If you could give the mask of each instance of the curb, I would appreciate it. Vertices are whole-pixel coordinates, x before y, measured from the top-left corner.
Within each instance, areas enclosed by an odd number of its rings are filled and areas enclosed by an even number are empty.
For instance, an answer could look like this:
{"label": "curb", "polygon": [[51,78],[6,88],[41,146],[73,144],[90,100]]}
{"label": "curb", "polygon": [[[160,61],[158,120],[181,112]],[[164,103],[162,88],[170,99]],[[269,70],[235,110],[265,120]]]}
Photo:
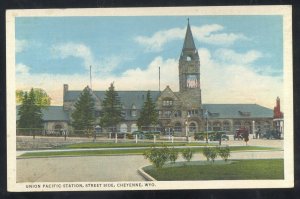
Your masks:
{"label": "curb", "polygon": [[147,181],[157,181],[157,180],[145,172],[144,173],[143,167],[141,167],[138,169],[138,173],[144,177]]}

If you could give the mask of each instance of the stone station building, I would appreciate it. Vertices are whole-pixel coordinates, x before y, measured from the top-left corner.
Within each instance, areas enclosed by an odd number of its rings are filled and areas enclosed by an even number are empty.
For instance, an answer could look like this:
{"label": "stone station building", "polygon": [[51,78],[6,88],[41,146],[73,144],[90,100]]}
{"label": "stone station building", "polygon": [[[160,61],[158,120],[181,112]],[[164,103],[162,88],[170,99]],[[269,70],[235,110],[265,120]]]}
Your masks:
{"label": "stone station building", "polygon": [[[241,127],[246,127],[252,134],[253,128],[268,129],[273,126],[273,110],[256,104],[202,104],[201,96],[200,77],[200,58],[192,36],[190,24],[188,23],[182,51],[180,55],[178,68],[179,76],[179,91],[175,92],[168,85],[163,91],[150,91],[151,96],[156,105],[159,115],[159,128],[164,132],[174,132],[175,135],[182,136],[196,132],[210,130],[216,131],[223,130],[233,134],[235,130]],[[72,129],[70,125],[71,121],[71,114],[74,109],[74,105],[79,98],[82,91],[70,90],[66,83],[63,87],[63,106],[51,106],[47,109],[43,110],[43,117],[45,124],[45,129],[53,130],[64,129]],[[122,104],[125,120],[118,125],[119,132],[132,132],[138,129],[136,124],[143,104],[146,99],[147,91],[117,91]],[[96,91],[89,89],[95,101],[95,114],[98,118],[98,123],[102,110],[101,106],[105,96],[105,91]]]}

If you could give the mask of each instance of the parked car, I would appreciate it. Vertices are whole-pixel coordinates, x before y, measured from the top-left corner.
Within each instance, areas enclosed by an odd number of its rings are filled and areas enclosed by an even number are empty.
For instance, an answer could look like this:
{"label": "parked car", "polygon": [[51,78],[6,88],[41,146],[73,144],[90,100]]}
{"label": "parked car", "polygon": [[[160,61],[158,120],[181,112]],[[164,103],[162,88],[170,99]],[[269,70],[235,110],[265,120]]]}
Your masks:
{"label": "parked car", "polygon": [[159,137],[161,133],[160,131],[145,131],[143,132],[144,136],[144,139],[153,139],[155,134],[156,138],[160,138]]}
{"label": "parked car", "polygon": [[116,134],[117,136],[117,138],[120,139],[124,138],[126,136],[127,138],[127,133],[121,132],[113,132],[115,133],[111,133],[111,138],[115,138]]}
{"label": "parked car", "polygon": [[242,128],[236,129],[234,136],[234,140],[238,139],[238,140],[242,139],[242,141],[245,137],[245,136],[249,135],[249,133],[247,129],[243,127]]}
{"label": "parked car", "polygon": [[281,139],[281,135],[280,131],[273,129],[269,130],[268,130],[261,135],[261,138],[270,139]]}
{"label": "parked car", "polygon": [[132,135],[135,139],[136,134],[138,138],[139,139],[143,139],[144,138],[143,131],[134,131],[133,130]]}
{"label": "parked car", "polygon": [[135,131],[133,132],[132,133],[132,134],[134,138],[137,134],[139,140],[140,139],[153,139],[155,134],[156,138],[160,138],[159,137],[161,133],[160,131]]}

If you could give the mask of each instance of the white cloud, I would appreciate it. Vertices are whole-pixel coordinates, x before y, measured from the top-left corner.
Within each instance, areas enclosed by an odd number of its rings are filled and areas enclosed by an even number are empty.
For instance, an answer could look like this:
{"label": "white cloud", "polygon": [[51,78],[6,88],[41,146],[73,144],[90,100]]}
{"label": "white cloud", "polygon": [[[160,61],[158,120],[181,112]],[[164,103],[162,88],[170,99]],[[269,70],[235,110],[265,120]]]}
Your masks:
{"label": "white cloud", "polygon": [[235,41],[240,40],[247,40],[248,38],[244,35],[240,33],[236,34],[237,33],[228,33],[222,32],[225,28],[222,26],[218,24],[213,24],[209,25],[205,25],[200,27],[194,26],[191,27],[193,35],[199,42],[217,45],[232,45]]}
{"label": "white cloud", "polygon": [[201,78],[203,103],[255,103],[272,108],[274,105],[276,97],[283,95],[283,88],[282,77],[276,76],[270,76],[256,73],[254,66],[250,67],[249,62],[239,63],[233,60],[232,63],[228,63],[218,60],[206,49],[199,49],[199,55],[201,58]]}
{"label": "white cloud", "polygon": [[135,38],[135,41],[142,45],[146,47],[146,50],[151,51],[161,51],[164,44],[173,40],[180,39],[181,39],[184,37],[185,31],[186,30],[178,28],[174,28],[172,29],[159,31],[153,34],[153,36],[149,37],[143,36],[139,36]]}
{"label": "white cloud", "polygon": [[15,69],[16,73],[23,74],[28,74],[30,69],[28,66],[22,63],[18,63],[17,65],[16,63],[16,71]]}
{"label": "white cloud", "polygon": [[23,51],[27,48],[28,44],[28,41],[26,40],[20,40],[16,39],[15,42],[15,49],[16,53],[19,53]]}
{"label": "white cloud", "polygon": [[263,56],[264,55],[260,52],[256,50],[251,50],[244,53],[238,53],[234,51],[231,49],[218,49],[215,53],[215,57],[221,61],[222,62],[230,63],[243,64],[249,64],[255,61]]}
{"label": "white cloud", "polygon": [[[194,38],[197,39],[200,43],[204,43],[216,45],[224,45],[226,46],[231,45],[238,40],[247,40],[248,38],[244,35],[240,33],[239,34],[233,33],[228,33],[222,32],[225,28],[218,24],[209,24],[211,25],[195,26],[191,27]],[[139,36],[135,38],[136,42],[146,47],[146,51],[161,51],[163,46],[168,42],[175,40],[182,39],[185,37],[186,28],[173,28],[171,29],[159,31],[155,33],[150,37],[144,36]]]}
{"label": "white cloud", "polygon": [[[202,99],[203,103],[256,103],[271,108],[273,107],[277,96],[282,96],[283,92],[282,77],[277,77],[259,74],[253,68],[249,66],[249,62],[242,62],[232,61],[232,63],[226,63],[215,58],[215,54],[204,48],[202,48],[198,50],[201,58],[201,64],[200,68],[201,74],[201,79]],[[111,82],[115,82],[116,90],[158,90],[158,67],[161,66],[161,90],[163,90],[168,84],[173,91],[178,91],[178,60],[174,59],[164,59],[161,57],[155,57],[149,64],[145,70],[140,67],[129,69],[117,77],[113,75],[107,76],[93,76],[93,90],[106,90]],[[62,104],[63,84],[68,83],[70,90],[82,90],[85,86],[89,84],[89,76],[80,74],[66,75],[35,74],[21,73],[17,75],[17,89],[28,89],[32,87],[44,88],[53,100],[53,104]]]}
{"label": "white cloud", "polygon": [[100,59],[96,59],[91,50],[89,47],[82,43],[78,43],[68,42],[69,43],[64,43],[56,44],[52,46],[52,51],[55,57],[58,58],[64,59],[70,57],[74,57],[82,59],[83,63],[82,64],[88,71],[90,66],[92,66],[95,73],[96,72],[107,73],[111,71],[121,62],[121,58],[116,56],[105,57],[105,58]]}

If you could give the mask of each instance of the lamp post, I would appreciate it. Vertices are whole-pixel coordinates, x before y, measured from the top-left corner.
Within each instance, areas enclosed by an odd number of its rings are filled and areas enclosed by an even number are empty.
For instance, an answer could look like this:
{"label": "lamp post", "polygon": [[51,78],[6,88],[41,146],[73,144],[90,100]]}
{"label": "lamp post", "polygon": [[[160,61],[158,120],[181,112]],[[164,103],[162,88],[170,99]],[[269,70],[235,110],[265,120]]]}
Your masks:
{"label": "lamp post", "polygon": [[186,139],[188,142],[188,133],[189,135],[188,128],[188,121],[190,116],[188,113],[187,118],[187,119],[185,123],[186,125]]}
{"label": "lamp post", "polygon": [[207,133],[206,138],[206,143],[208,143],[208,112],[206,109],[204,116],[205,114],[206,124],[206,135]]}
{"label": "lamp post", "polygon": [[255,136],[255,121],[253,119],[252,124],[252,129],[253,139]]}

